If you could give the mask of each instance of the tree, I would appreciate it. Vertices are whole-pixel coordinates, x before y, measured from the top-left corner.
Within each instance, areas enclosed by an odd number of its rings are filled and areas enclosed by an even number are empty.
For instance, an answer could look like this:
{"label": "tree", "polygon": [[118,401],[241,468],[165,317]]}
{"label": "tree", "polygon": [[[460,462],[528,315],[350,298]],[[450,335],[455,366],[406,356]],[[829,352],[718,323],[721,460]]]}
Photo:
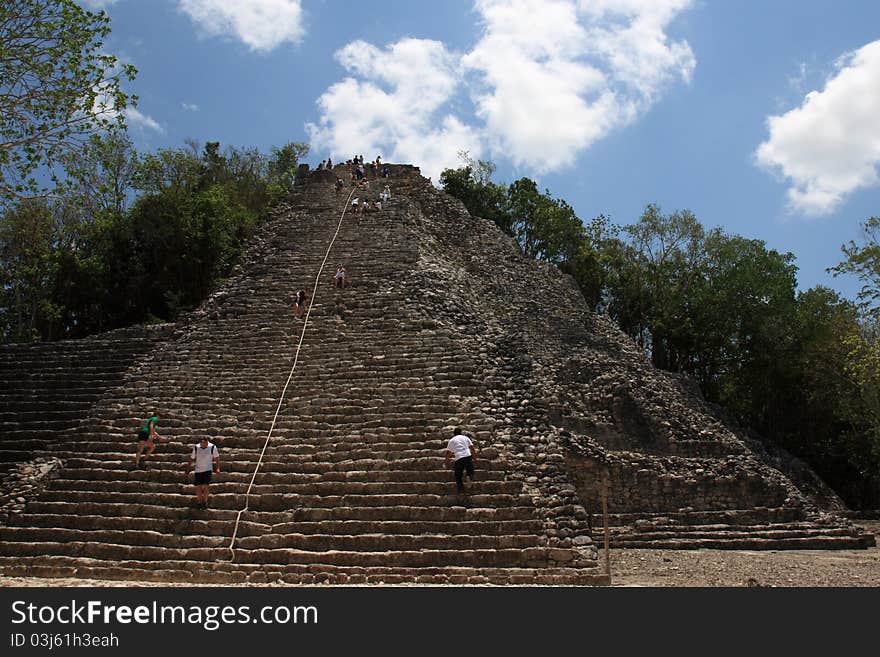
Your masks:
{"label": "tree", "polygon": [[510,222],[510,230],[527,256],[553,263],[558,265],[575,257],[581,245],[584,234],[583,225],[571,206],[562,200],[552,198],[549,189],[543,193],[538,191],[536,183],[529,178],[522,178],[508,186],[505,210]]}
{"label": "tree", "polygon": [[576,244],[573,255],[559,265],[560,269],[574,278],[589,306],[594,310],[605,309],[609,282],[613,274],[611,253],[614,249],[614,243],[618,242],[619,228],[611,223],[609,219],[600,214],[583,227],[582,235]]}
{"label": "tree", "polygon": [[195,145],[191,144],[189,149],[161,149],[154,153],[146,154],[140,158],[134,174],[133,182],[136,189],[149,193],[169,193],[181,199],[185,198],[199,188],[204,174],[203,162],[195,149]]}
{"label": "tree", "polygon": [[62,155],[79,152],[87,142],[89,135],[123,124],[123,111],[134,99],[123,92],[120,86],[121,79],[132,80],[136,72],[133,66],[119,64],[116,58],[102,51],[103,39],[110,33],[109,19],[103,12],[93,13],[83,10],[72,0],[18,0],[0,3],[0,201],[7,203],[13,199],[45,195],[49,190],[38,179],[41,168],[47,167],[51,173],[43,178],[59,179],[52,170]]}
{"label": "tree", "polygon": [[[263,212],[267,206],[281,197],[274,191],[270,180],[272,168],[272,160],[255,148],[244,148],[228,147],[225,154],[225,160],[227,183],[230,194],[249,211],[257,215]],[[290,189],[284,188],[282,196],[290,193]]]}
{"label": "tree", "polygon": [[863,235],[863,245],[851,241],[841,247],[846,259],[835,267],[828,269],[836,276],[843,274],[852,274],[858,277],[862,284],[858,297],[866,311],[876,314],[880,314],[880,217],[871,217],[862,225]]}
{"label": "tree", "polygon": [[705,259],[701,275],[695,279],[695,288],[689,293],[690,347],[682,369],[695,375],[708,398],[725,406],[745,422],[766,434],[776,435],[791,409],[788,396],[796,385],[796,356],[800,347],[796,327],[796,268],[793,254],[767,249],[764,242],[713,231],[705,241]]}
{"label": "tree", "polygon": [[797,344],[794,366],[796,376],[789,388],[790,405],[782,410],[775,433],[765,435],[807,461],[828,484],[851,506],[858,508],[876,508],[880,500],[880,451],[876,433],[878,408],[871,406],[870,386],[865,386],[861,372],[853,370],[853,364],[867,363],[871,359],[853,358],[853,347],[862,345],[863,329],[857,304],[843,299],[836,292],[817,286],[798,295],[796,324]]}
{"label": "tree", "polygon": [[466,166],[456,169],[446,169],[441,173],[440,182],[444,191],[460,200],[471,214],[491,221],[508,234],[512,234],[510,218],[506,211],[507,191],[504,185],[493,183],[491,179],[495,171],[495,165],[489,161],[474,161],[465,150],[458,154]]}
{"label": "tree", "polygon": [[[846,273],[856,275],[862,284],[858,297],[861,314],[859,328],[847,337],[845,343],[848,350],[847,371],[857,384],[865,415],[869,421],[876,461],[880,465],[880,217],[871,217],[863,223],[863,241],[860,245],[852,241],[841,247],[846,259],[831,270],[835,276]],[[875,473],[880,478],[880,466]]]}
{"label": "tree", "polygon": [[292,191],[298,169],[299,160],[307,155],[309,151],[308,144],[293,142],[289,142],[281,147],[273,147],[269,158],[267,178],[273,199],[278,199],[288,194]]}
{"label": "tree", "polygon": [[0,336],[3,342],[22,342],[38,340],[45,334],[47,325],[56,317],[57,309],[52,302],[55,269],[53,255],[56,243],[52,215],[48,203],[43,199],[21,201],[8,207],[0,219]]}
{"label": "tree", "polygon": [[134,187],[138,169],[138,154],[126,132],[113,130],[105,133],[92,135],[78,153],[66,153],[62,161],[69,181],[63,199],[70,205],[74,205],[82,221],[94,220],[111,214],[121,216],[126,212],[134,196]]}
{"label": "tree", "polygon": [[687,344],[692,331],[688,299],[700,275],[705,253],[705,231],[695,216],[687,210],[665,215],[653,204],[646,207],[638,222],[622,229],[628,238],[626,244],[609,244],[610,256],[619,272],[610,281],[615,299],[609,304],[609,310],[641,346],[648,348],[656,367],[677,371],[681,369],[681,362],[691,347]]}

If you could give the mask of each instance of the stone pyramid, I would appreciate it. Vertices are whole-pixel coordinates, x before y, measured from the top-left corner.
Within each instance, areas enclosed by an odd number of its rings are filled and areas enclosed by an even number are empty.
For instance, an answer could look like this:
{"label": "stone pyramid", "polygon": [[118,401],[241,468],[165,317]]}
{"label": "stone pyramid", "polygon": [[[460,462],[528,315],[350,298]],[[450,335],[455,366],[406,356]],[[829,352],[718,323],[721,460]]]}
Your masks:
{"label": "stone pyramid", "polygon": [[[8,526],[0,528],[0,573],[14,575],[192,582],[503,584],[607,584],[597,545],[602,542],[601,496],[607,490],[612,547],[863,548],[873,540],[818,503],[811,490],[793,483],[769,456],[724,422],[682,382],[652,368],[644,355],[606,319],[590,312],[572,280],[551,266],[525,258],[511,239],[432,186],[414,167],[400,165],[354,194],[372,200],[387,183],[393,198],[380,212],[345,216],[314,298],[296,367],[291,374],[304,324],[290,310],[293,291],[314,281],[352,191],[335,192],[333,171],[313,171],[261,226],[229,280],[196,311],[161,330],[130,330],[87,340],[0,348],[0,462],[37,459],[33,467],[51,473],[8,501]],[[193,509],[191,477],[184,468],[191,446],[204,435],[220,447],[223,472],[212,484],[211,509]],[[442,455],[455,425],[463,425],[479,447],[477,478],[465,497],[458,496]],[[151,411],[160,413],[160,432],[173,441],[158,448],[147,469],[133,469],[135,430]],[[336,264],[346,265],[352,286],[338,291],[330,283]],[[45,467],[46,459],[59,459],[64,467]]]}

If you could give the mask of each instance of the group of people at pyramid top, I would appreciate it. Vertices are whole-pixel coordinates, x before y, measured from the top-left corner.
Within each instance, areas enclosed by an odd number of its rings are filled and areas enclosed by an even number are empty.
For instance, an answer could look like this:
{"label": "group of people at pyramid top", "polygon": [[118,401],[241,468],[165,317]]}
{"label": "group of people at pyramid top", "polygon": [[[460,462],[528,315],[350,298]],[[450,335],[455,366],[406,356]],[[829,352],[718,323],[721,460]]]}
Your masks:
{"label": "group of people at pyramid top", "polygon": [[[360,181],[370,177],[390,177],[390,168],[387,164],[383,165],[381,155],[379,155],[371,162],[365,163],[362,155],[357,155],[345,162],[353,181]],[[318,171],[329,170],[333,169],[333,161],[329,156],[326,160],[322,160],[317,168]]]}

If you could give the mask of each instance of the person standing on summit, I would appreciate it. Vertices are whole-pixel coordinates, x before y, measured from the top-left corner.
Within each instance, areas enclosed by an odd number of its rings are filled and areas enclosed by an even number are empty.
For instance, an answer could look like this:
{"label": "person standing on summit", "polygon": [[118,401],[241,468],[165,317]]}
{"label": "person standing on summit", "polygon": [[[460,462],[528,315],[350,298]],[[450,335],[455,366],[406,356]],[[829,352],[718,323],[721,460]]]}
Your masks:
{"label": "person standing on summit", "polygon": [[449,467],[450,461],[454,459],[454,468],[457,491],[460,494],[466,493],[463,480],[465,471],[473,483],[474,477],[474,466],[476,459],[476,453],[473,443],[469,437],[464,434],[464,430],[460,427],[455,427],[453,436],[448,442],[445,453],[445,467]]}

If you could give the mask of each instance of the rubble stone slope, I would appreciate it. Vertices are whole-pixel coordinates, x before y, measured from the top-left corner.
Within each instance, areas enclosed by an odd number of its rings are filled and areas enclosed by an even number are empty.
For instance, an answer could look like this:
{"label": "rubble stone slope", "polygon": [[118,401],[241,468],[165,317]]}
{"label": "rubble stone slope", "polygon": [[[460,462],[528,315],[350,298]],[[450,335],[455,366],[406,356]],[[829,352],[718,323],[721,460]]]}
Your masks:
{"label": "rubble stone slope", "polygon": [[[613,545],[632,547],[821,548],[865,547],[874,539],[834,513],[845,506],[803,463],[770,454],[727,421],[682,379],[654,369],[645,354],[605,316],[590,312],[573,280],[552,266],[525,258],[514,242],[489,222],[470,216],[460,203],[417,179],[412,181],[410,214],[419,227],[420,259],[407,297],[421,299],[426,314],[450,331],[470,354],[497,400],[483,408],[503,424],[523,461],[539,460],[552,474],[540,492],[551,497],[574,486],[578,501],[593,517],[600,512],[601,482],[608,481]],[[799,488],[781,470],[798,473]]]}

